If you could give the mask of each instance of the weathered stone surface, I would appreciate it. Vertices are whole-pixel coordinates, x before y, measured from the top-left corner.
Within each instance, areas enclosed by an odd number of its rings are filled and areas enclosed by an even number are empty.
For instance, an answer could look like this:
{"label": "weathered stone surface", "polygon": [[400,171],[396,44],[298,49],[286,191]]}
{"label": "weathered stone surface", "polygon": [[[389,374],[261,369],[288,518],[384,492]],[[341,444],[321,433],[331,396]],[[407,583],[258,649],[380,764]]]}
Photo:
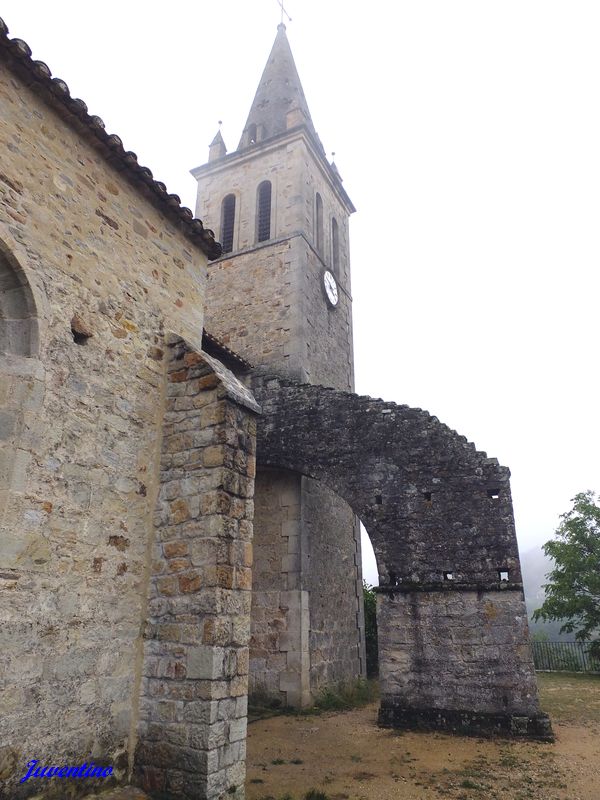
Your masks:
{"label": "weathered stone surface", "polygon": [[[471,718],[474,733],[486,727],[520,735],[548,735],[549,726],[540,715],[534,669],[530,649],[510,491],[508,470],[424,411],[277,378],[255,378],[254,388],[264,413],[260,423],[257,456],[260,466],[286,469],[321,481],[346,500],[367,527],[374,548],[379,570],[378,625],[382,711],[381,720],[387,724],[414,724],[464,729]],[[520,717],[530,720],[523,726],[514,721]]]}
{"label": "weathered stone surface", "polygon": [[521,579],[510,494],[509,471],[425,411],[319,387],[299,384],[277,378],[257,378],[253,386],[264,411],[259,428],[258,464],[286,469],[320,480],[348,501],[367,528],[376,554],[381,585],[444,584],[444,572],[452,573],[453,585],[467,584],[498,585],[500,569],[509,570],[509,584],[520,584]]}
{"label": "weathered stone surface", "polygon": [[[158,478],[165,366],[156,356],[162,345],[165,326],[201,344],[206,258],[148,198],[144,187],[131,185],[76,127],[72,128],[5,64],[7,49],[2,45],[0,78],[0,510],[0,674],[0,743],[19,750],[20,760],[14,774],[5,778],[3,788],[12,800],[37,790],[31,784],[15,785],[27,754],[38,754],[50,763],[81,763],[91,756],[110,762],[134,746],[145,588]],[[149,231],[143,238],[133,229],[135,219]]]}
{"label": "weathered stone surface", "polygon": [[[243,796],[244,756],[238,742],[245,737],[246,705],[237,701],[247,695],[250,598],[250,562],[253,512],[252,495],[238,479],[246,479],[255,462],[256,421],[252,410],[258,407],[247,389],[237,391],[237,380],[219,364],[219,377],[215,373],[215,359],[192,351],[183,341],[175,337],[168,342],[165,358],[168,376],[163,444],[160,465],[161,482],[155,517],[157,537],[150,584],[150,616],[146,624],[138,742],[134,771],[143,788],[156,797],[183,798],[193,797],[216,798],[229,790]],[[209,395],[200,416],[195,409],[177,410],[182,388],[190,399],[203,394]]]}

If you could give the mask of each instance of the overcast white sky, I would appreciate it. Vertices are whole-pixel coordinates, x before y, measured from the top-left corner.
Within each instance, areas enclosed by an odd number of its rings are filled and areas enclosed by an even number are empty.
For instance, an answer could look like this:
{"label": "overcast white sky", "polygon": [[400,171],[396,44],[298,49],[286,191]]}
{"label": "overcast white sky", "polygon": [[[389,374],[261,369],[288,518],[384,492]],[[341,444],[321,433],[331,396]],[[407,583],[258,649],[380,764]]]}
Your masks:
{"label": "overcast white sky", "polygon": [[[288,35],[315,125],[327,151],[333,150],[346,187],[358,210],[351,227],[357,392],[425,408],[510,467],[519,541],[522,551],[548,540],[575,492],[599,487],[600,426],[598,422],[600,213],[600,3],[547,0],[400,0],[367,4],[336,0],[288,0]],[[188,171],[206,160],[220,118],[229,150],[235,149],[279,22],[277,0],[228,0],[169,3],[104,0],[101,4],[2,0],[0,12],[13,35],[25,39],[40,58],[97,114],[184,203],[194,208],[195,184]]]}

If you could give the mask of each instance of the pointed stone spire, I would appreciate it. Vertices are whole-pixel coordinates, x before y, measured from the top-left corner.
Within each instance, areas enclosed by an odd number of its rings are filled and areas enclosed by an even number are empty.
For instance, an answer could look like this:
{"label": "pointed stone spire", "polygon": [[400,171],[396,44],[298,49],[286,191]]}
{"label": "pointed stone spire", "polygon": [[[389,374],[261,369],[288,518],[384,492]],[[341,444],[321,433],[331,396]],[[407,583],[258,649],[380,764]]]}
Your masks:
{"label": "pointed stone spire", "polygon": [[282,22],[277,29],[277,33],[272,49],[265,67],[238,146],[238,150],[247,148],[258,142],[272,137],[298,125],[305,124],[316,138],[316,135],[308,107],[286,34],[286,27]]}
{"label": "pointed stone spire", "polygon": [[219,129],[209,146],[209,162],[222,157],[227,154],[227,149],[221,133],[220,126]]}

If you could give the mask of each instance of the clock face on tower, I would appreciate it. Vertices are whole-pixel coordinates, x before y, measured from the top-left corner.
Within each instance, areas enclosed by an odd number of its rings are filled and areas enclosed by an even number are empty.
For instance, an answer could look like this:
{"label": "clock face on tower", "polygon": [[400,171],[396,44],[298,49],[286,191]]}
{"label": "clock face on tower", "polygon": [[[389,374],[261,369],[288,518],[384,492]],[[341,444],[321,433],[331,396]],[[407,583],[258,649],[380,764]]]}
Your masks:
{"label": "clock face on tower", "polygon": [[323,274],[323,282],[327,300],[332,307],[337,306],[339,297],[337,284],[334,275],[327,269]]}

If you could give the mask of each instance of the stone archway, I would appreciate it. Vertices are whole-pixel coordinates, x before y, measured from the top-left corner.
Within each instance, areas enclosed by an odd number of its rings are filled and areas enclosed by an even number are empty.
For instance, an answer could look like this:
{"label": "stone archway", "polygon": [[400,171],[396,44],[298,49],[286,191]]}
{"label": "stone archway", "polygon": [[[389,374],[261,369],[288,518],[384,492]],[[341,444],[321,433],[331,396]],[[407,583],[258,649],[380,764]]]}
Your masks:
{"label": "stone archway", "polygon": [[539,711],[536,681],[530,649],[510,489],[508,470],[425,411],[330,389],[263,377],[253,387],[264,414],[259,423],[257,458],[259,465],[291,470],[323,482],[346,500],[368,529],[379,567],[378,608],[379,648],[382,698],[379,723],[399,727],[439,728],[472,733],[504,733],[545,738],[552,736],[548,718]]}

